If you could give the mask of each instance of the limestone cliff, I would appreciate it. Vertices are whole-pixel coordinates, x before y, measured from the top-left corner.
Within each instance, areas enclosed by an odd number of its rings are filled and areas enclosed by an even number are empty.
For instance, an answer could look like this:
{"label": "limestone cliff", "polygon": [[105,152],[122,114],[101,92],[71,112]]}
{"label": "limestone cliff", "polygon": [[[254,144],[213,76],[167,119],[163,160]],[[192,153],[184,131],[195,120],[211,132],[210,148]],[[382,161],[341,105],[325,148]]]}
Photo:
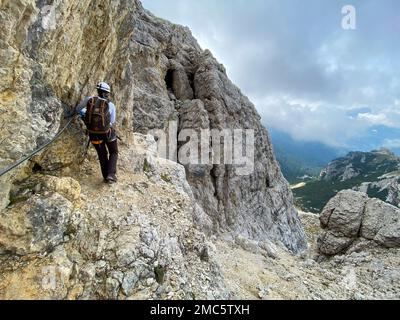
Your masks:
{"label": "limestone cliff", "polygon": [[[56,133],[66,113],[83,97],[92,93],[96,82],[104,79],[112,85],[114,101],[118,108],[119,134],[128,140],[132,131],[146,134],[152,129],[169,129],[169,121],[178,121],[178,131],[189,126],[193,129],[255,129],[255,142],[254,171],[246,176],[237,176],[233,165],[186,166],[186,175],[198,203],[210,219],[197,219],[202,226],[212,223],[213,231],[232,230],[253,239],[278,241],[296,253],[307,247],[305,237],[292,202],[292,194],[281,173],[273,154],[270,139],[253,105],[228,79],[224,67],[215,60],[209,51],[201,49],[188,29],[157,18],[144,10],[138,0],[104,1],[23,1],[1,1],[1,70],[0,95],[2,119],[1,128],[2,145],[0,156],[2,166],[14,161]],[[9,203],[9,193],[13,186],[29,175],[33,165],[47,172],[69,167],[76,171],[76,164],[83,160],[84,148],[79,129],[76,125],[58,142],[23,169],[16,171],[1,179],[1,204],[4,209]]]}

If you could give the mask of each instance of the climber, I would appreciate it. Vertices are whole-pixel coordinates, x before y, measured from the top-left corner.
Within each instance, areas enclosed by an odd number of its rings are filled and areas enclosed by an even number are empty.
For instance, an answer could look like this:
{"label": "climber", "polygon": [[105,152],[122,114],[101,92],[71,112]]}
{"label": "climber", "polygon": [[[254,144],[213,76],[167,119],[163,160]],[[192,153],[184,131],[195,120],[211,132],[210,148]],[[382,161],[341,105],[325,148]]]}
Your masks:
{"label": "climber", "polygon": [[77,113],[79,113],[80,117],[85,123],[91,144],[94,146],[97,152],[100,164],[104,182],[112,184],[117,182],[116,172],[118,156],[118,150],[117,135],[115,130],[116,114],[116,107],[109,99],[111,91],[110,87],[106,82],[102,82],[97,85],[98,96],[93,96],[85,98],[76,108]]}

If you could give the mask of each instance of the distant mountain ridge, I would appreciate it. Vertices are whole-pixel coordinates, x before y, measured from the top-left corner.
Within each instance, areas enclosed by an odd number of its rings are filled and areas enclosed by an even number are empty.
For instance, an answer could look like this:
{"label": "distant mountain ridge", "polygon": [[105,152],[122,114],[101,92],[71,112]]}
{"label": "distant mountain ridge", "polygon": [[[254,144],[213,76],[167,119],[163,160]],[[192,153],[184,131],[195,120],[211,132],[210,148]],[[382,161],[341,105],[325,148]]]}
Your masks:
{"label": "distant mountain ridge", "polygon": [[344,157],[336,159],[329,163],[327,167],[321,172],[320,177],[321,180],[330,181],[345,181],[363,175],[367,177],[376,173],[387,173],[395,170],[399,164],[400,158],[395,155],[394,153],[387,149],[381,149],[379,150],[374,150],[370,152],[351,152]]}
{"label": "distant mountain ridge", "polygon": [[350,152],[346,156],[331,161],[326,168],[322,170],[317,181],[308,182],[304,187],[293,190],[296,200],[298,206],[305,210],[312,212],[319,213],[329,200],[342,190],[351,189],[366,193],[370,197],[379,199],[399,207],[400,202],[398,194],[400,190],[400,158],[388,149],[381,149],[368,152]]}

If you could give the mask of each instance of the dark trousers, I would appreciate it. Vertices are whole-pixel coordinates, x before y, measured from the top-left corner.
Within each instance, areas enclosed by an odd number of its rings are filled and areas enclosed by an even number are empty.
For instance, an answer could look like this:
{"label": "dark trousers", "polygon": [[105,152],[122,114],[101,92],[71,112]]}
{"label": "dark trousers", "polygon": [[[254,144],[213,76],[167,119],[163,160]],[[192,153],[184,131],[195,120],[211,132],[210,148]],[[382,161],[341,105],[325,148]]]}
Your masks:
{"label": "dark trousers", "polygon": [[103,141],[99,144],[93,144],[97,152],[101,168],[102,174],[104,179],[106,179],[108,175],[116,175],[117,171],[118,149],[118,144],[117,139],[113,140],[114,141],[109,141],[110,136],[106,135],[90,135],[91,141]]}

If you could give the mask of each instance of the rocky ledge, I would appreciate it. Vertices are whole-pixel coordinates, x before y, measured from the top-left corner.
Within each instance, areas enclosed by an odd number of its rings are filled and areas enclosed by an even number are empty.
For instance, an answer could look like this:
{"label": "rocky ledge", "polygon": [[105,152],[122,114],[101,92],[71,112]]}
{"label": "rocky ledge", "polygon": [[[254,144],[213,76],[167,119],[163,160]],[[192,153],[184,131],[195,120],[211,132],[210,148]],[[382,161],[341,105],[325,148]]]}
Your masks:
{"label": "rocky ledge", "polygon": [[[121,177],[119,183],[111,186],[103,184],[100,175],[93,150],[90,154],[91,161],[85,161],[82,171],[72,177],[60,177],[38,174],[30,176],[15,192],[15,202],[8,207],[7,213],[0,216],[0,294],[1,299],[222,299],[230,297],[221,274],[220,267],[214,256],[215,247],[206,232],[212,230],[198,230],[195,226],[196,221],[208,218],[196,202],[186,180],[184,168],[176,163],[159,158],[156,152],[156,143],[151,136],[134,135],[129,149],[121,151]],[[29,201],[20,200],[30,194]]]}

